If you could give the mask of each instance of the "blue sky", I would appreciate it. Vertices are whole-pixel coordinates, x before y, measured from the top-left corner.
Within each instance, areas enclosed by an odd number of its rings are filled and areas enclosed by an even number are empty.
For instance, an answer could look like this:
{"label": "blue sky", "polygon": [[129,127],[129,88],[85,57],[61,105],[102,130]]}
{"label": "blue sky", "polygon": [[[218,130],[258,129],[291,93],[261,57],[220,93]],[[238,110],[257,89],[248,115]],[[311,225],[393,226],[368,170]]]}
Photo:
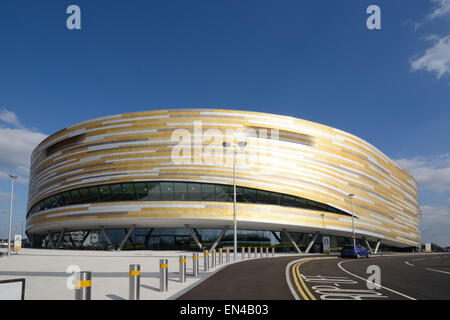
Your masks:
{"label": "blue sky", "polygon": [[[441,245],[450,245],[450,76],[450,0],[390,0],[302,1],[294,0],[202,1],[99,1],[37,1],[3,0],[0,4],[0,236],[5,234],[9,205],[8,197],[10,186],[5,173],[12,172],[22,177],[16,187],[15,214],[17,227],[25,215],[27,194],[27,163],[31,150],[43,137],[69,125],[92,118],[119,113],[165,108],[190,107],[241,109],[289,115],[329,125],[354,134],[370,142],[415,175],[420,185],[420,198],[423,215],[423,241],[431,241],[433,232]],[[67,30],[66,25],[66,7],[76,3],[81,9],[81,30]],[[368,30],[366,26],[366,8],[373,3],[381,7],[381,30]]]}

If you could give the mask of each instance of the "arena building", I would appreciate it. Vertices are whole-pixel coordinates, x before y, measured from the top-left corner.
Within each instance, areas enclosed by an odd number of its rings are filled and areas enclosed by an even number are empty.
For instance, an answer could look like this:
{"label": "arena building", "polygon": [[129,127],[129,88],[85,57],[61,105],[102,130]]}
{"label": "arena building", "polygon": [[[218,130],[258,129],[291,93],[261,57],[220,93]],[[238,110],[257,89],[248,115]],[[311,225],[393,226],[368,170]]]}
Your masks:
{"label": "arena building", "polygon": [[368,245],[407,248],[418,246],[420,216],[415,179],[371,144],[353,135],[331,127],[287,116],[243,111],[208,109],[173,109],[122,114],[86,121],[61,130],[42,141],[32,153],[26,231],[33,247],[82,247],[89,243],[89,247],[125,249],[198,249],[232,245],[234,218],[234,180],[236,184],[236,211],[239,246],[271,246],[306,251],[321,250],[321,237],[330,236],[332,251],[350,241],[354,231],[358,240]]}

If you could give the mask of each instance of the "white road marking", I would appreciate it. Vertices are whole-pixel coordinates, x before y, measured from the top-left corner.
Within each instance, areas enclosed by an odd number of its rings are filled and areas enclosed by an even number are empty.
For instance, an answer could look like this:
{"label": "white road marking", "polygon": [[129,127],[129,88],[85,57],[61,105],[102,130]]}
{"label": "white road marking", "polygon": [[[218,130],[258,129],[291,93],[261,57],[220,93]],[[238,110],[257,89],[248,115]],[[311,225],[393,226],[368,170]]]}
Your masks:
{"label": "white road marking", "polygon": [[317,275],[319,276],[307,276],[300,274],[304,281],[313,285],[309,288],[314,291],[314,293],[318,294],[320,300],[362,300],[365,298],[388,298],[387,296],[383,296],[383,294],[372,289],[368,289],[345,288],[340,285],[353,285],[358,284],[358,282],[348,277],[332,277]]}
{"label": "white road marking", "polygon": [[418,261],[427,260],[424,258],[420,258],[422,259],[414,259],[411,261]]}
{"label": "white road marking", "polygon": [[292,295],[293,295],[295,300],[301,300],[297,294],[291,283],[290,278],[290,268],[293,264],[298,262],[302,260],[309,259],[307,258],[302,258],[304,259],[300,259],[292,261],[287,265],[285,270],[286,278],[287,283]]}
{"label": "white road marking", "polygon": [[448,274],[450,274],[450,272],[439,270],[428,268],[425,269],[427,270],[437,272]]}
{"label": "white road marking", "polygon": [[[305,257],[307,258],[304,258],[292,261],[287,265],[285,271],[286,279],[287,283],[292,295],[293,295],[295,300],[301,300],[299,296],[297,295],[296,291],[291,283],[290,278],[290,269],[292,265],[303,260],[309,260],[307,259],[314,260],[325,259],[322,257],[315,258],[311,258]],[[327,259],[331,259],[329,258],[324,258]]]}
{"label": "white road marking", "polygon": [[350,289],[339,288],[332,285],[316,285],[311,288],[316,294],[320,295],[320,300],[362,300],[365,298],[388,298],[388,296],[384,296],[381,292],[378,292],[372,289],[366,290],[368,289],[362,289],[348,288]]}
{"label": "white road marking", "polygon": [[[357,278],[367,282],[369,283],[369,280],[366,279],[358,276],[348,271],[341,266],[341,264],[349,261],[342,261],[338,263],[338,267],[345,272]],[[388,291],[392,292],[396,294],[404,297],[411,300],[416,300],[416,299],[401,293],[381,285],[377,285],[380,287]]]}
{"label": "white road marking", "polygon": [[403,261],[406,262],[404,263],[410,266],[414,267],[415,266],[407,261]]}

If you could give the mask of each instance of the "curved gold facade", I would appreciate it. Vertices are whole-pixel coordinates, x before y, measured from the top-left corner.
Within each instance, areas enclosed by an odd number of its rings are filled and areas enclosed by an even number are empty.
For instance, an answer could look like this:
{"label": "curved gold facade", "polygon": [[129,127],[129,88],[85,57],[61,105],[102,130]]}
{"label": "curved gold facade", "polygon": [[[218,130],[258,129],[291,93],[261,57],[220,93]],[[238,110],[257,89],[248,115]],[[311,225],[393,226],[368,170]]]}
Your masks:
{"label": "curved gold facade", "polygon": [[[236,184],[241,187],[263,190],[307,199],[338,210],[343,213],[270,204],[237,203],[238,228],[257,230],[316,232],[331,235],[352,236],[351,200],[348,195],[353,194],[356,236],[399,247],[418,246],[418,204],[416,183],[412,177],[372,145],[348,133],[323,125],[291,117],[243,111],[204,109],[173,109],[115,115],[83,122],[57,132],[43,141],[32,153],[28,204],[27,233],[31,235],[64,230],[86,230],[100,228],[123,228],[128,226],[147,227],[183,227],[187,224],[196,228],[215,228],[233,225],[233,203],[216,201],[124,201],[85,203],[48,208],[37,205],[50,197],[72,189],[123,182],[156,181],[173,181],[197,182],[225,185],[233,185],[233,155],[236,150]],[[234,147],[238,141],[246,141],[246,148]],[[223,142],[231,142],[230,146],[224,154]]]}

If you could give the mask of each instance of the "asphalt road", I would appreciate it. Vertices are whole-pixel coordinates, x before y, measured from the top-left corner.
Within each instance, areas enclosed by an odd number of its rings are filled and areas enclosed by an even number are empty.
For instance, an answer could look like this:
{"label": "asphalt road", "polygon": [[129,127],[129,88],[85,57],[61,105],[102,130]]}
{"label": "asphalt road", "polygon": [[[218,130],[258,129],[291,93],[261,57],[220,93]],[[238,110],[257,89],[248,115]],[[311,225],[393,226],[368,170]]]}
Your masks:
{"label": "asphalt road", "polygon": [[333,300],[337,299],[352,300],[395,300],[450,299],[450,254],[416,254],[410,255],[381,256],[357,259],[342,259],[337,257],[309,256],[294,256],[279,258],[266,258],[245,261],[228,266],[177,299],[182,300]]}

